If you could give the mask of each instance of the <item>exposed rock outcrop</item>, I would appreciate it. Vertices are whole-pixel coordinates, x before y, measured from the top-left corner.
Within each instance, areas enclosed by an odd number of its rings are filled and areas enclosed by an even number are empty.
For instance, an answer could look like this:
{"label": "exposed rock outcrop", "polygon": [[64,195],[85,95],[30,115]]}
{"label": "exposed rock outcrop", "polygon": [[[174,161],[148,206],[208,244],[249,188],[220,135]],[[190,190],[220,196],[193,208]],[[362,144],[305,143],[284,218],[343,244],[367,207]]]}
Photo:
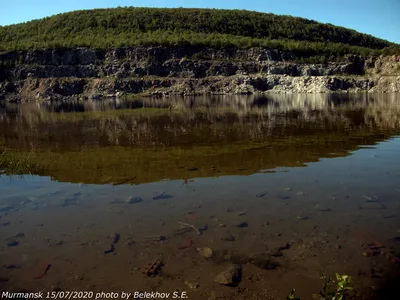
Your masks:
{"label": "exposed rock outcrop", "polygon": [[259,48],[245,49],[228,48],[224,49],[198,48],[137,47],[103,50],[94,50],[86,48],[22,51],[0,53],[0,99],[11,101],[26,101],[34,99],[60,99],[68,97],[81,97],[96,98],[143,93],[154,95],[223,94],[249,94],[261,92],[307,93],[341,91],[396,92],[400,91],[400,57],[363,58],[356,56],[347,56],[342,62],[322,64],[305,64],[295,63],[296,58],[289,52]]}

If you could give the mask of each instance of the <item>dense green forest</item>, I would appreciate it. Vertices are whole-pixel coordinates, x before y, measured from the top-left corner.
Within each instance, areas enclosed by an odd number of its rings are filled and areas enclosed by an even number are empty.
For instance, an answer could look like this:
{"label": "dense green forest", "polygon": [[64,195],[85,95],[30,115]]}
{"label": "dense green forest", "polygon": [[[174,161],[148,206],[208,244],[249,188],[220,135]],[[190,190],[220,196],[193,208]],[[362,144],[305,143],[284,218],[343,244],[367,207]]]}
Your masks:
{"label": "dense green forest", "polygon": [[294,51],[300,57],[322,56],[329,57],[351,53],[365,55],[393,54],[399,52],[398,45],[374,37],[341,27],[321,23],[301,18],[239,10],[191,9],[178,8],[174,9],[144,8],[126,7],[122,8],[75,11],[15,25],[0,27],[0,50],[23,50],[35,48],[48,48],[85,46],[95,48],[103,48],[146,45],[190,46],[200,46],[221,47],[234,46],[242,48],[261,46]]}

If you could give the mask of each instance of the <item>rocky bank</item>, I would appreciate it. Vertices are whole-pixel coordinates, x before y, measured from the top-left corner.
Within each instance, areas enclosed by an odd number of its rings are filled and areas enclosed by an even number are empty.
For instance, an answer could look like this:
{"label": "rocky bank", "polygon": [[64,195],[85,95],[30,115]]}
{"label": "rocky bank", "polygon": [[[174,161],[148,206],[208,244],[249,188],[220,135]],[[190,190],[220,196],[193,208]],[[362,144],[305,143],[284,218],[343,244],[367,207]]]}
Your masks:
{"label": "rocky bank", "polygon": [[339,62],[324,64],[312,64],[296,63],[296,58],[292,53],[262,48],[242,49],[229,48],[223,49],[199,48],[175,48],[161,47],[143,47],[96,50],[84,48],[4,52],[0,54],[0,101],[28,101],[65,99],[70,97],[77,98],[98,99],[104,97],[118,97],[131,94],[141,94],[158,96],[208,94],[249,94],[269,92],[284,93],[366,92],[400,92],[400,56],[370,57],[348,56]]}

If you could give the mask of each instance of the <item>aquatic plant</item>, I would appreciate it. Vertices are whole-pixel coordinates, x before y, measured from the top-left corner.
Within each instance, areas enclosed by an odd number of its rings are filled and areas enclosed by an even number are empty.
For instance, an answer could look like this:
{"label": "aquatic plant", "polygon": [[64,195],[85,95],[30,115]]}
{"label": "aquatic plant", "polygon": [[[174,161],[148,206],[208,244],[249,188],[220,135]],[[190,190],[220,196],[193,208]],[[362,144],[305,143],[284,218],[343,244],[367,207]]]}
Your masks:
{"label": "aquatic plant", "polygon": [[295,294],[295,289],[292,289],[288,296],[287,295],[286,300],[300,300]]}
{"label": "aquatic plant", "polygon": [[40,169],[30,161],[31,152],[26,155],[19,155],[15,153],[5,150],[1,150],[0,159],[0,170],[7,174],[36,174]]}
{"label": "aquatic plant", "polygon": [[[337,273],[335,275],[336,279],[335,280],[322,274],[321,278],[323,281],[323,287],[318,295],[314,295],[316,299],[321,300],[344,300],[351,296],[354,291],[354,287],[352,287],[351,277],[348,275],[341,275]],[[301,300],[295,294],[295,289],[292,289],[288,296],[287,295],[286,300]]]}
{"label": "aquatic plant", "polygon": [[336,279],[337,280],[333,280],[329,277],[323,275],[321,278],[324,282],[323,288],[319,295],[319,300],[341,300],[346,299],[346,296],[350,296],[354,289],[351,285],[351,277],[347,275],[342,275],[335,273]]}

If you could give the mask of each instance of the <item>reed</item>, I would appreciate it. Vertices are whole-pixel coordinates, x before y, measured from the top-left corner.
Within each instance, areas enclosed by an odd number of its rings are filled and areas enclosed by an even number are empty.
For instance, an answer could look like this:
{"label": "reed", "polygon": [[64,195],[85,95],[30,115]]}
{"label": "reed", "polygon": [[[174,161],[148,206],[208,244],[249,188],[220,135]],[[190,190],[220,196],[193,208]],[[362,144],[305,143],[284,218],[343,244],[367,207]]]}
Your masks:
{"label": "reed", "polygon": [[26,174],[30,175],[37,174],[40,170],[39,166],[33,163],[31,160],[32,151],[29,152],[23,155],[6,149],[1,150],[0,161],[0,169],[1,173],[19,175]]}

